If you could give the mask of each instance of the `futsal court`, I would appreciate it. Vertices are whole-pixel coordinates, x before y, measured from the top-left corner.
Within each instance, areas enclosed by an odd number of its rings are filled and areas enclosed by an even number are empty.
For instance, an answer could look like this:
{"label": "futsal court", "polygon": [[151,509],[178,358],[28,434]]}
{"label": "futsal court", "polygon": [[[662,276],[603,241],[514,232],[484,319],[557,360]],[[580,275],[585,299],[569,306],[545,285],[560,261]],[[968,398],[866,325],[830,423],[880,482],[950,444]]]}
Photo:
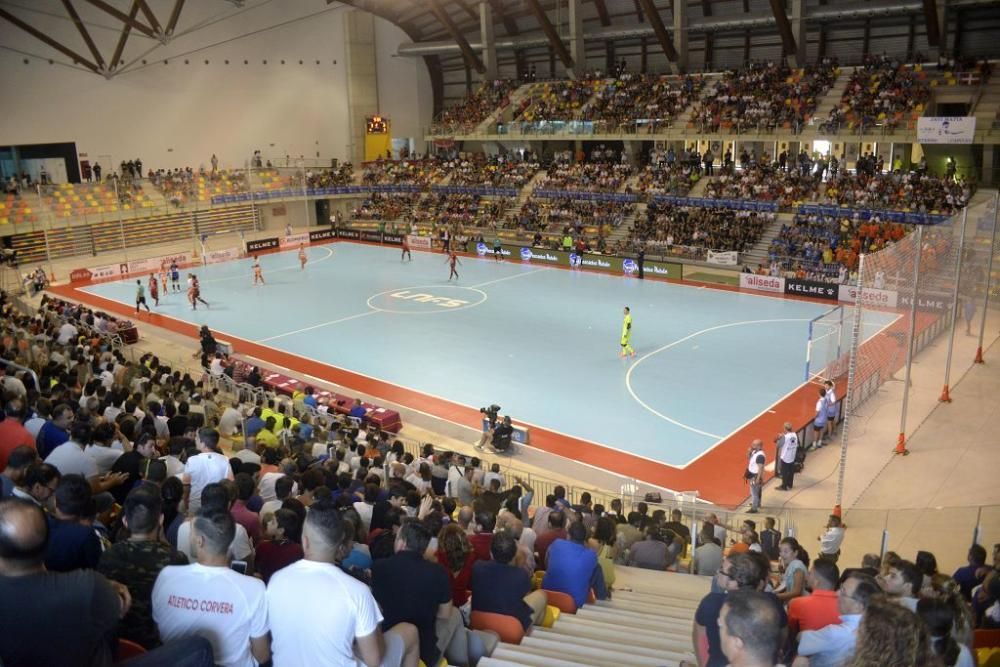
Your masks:
{"label": "futsal court", "polygon": [[[252,258],[194,268],[209,306],[192,310],[184,292],[164,295],[155,311],[160,317],[195,325],[207,324],[219,338],[246,341],[320,364],[312,373],[322,379],[326,368],[340,369],[421,395],[472,408],[496,403],[517,422],[678,469],[686,466],[802,385],[809,321],[831,310],[828,304],[749,294],[735,291],[543,267],[524,262],[462,257],[458,280],[449,280],[445,255],[414,251],[412,261],[401,261],[399,249],[344,242],[307,248],[309,263],[301,270],[296,250],[259,256],[266,285],[252,285]],[[128,306],[135,304],[135,278],[85,287],[83,292]],[[624,305],[632,310],[634,358],[621,359],[619,341]],[[866,331],[874,332],[893,320],[891,314],[867,313]]]}

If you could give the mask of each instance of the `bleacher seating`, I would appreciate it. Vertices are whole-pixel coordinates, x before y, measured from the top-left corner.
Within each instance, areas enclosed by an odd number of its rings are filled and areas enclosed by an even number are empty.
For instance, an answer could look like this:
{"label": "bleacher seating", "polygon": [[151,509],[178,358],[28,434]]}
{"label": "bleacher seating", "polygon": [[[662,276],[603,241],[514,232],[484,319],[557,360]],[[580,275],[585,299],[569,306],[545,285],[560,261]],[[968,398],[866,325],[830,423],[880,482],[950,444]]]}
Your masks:
{"label": "bleacher seating", "polygon": [[704,131],[715,131],[737,128],[744,130],[751,128],[768,131],[778,128],[797,131],[808,122],[816,108],[819,100],[832,86],[839,72],[835,61],[827,60],[820,64],[798,69],[792,69],[774,62],[751,63],[739,69],[727,71],[710,87],[692,112],[692,126]]}
{"label": "bleacher seating", "polygon": [[686,75],[682,77],[624,73],[616,79],[603,81],[597,91],[591,104],[583,111],[582,119],[595,121],[597,131],[640,133],[650,133],[670,127],[675,119],[690,106],[700,93],[704,82],[703,77]]}
{"label": "bleacher seating", "polygon": [[466,133],[471,131],[490,114],[496,110],[502,109],[510,103],[510,95],[517,86],[517,82],[504,79],[499,79],[482,83],[473,94],[469,96],[456,106],[448,108],[442,111],[439,117],[432,125],[432,133]]}
{"label": "bleacher seating", "polygon": [[753,246],[761,236],[764,230],[775,218],[774,214],[754,211],[744,211],[720,208],[714,209],[690,207],[655,202],[648,205],[645,219],[636,221],[623,248],[632,248],[644,243],[647,252],[704,260],[706,250],[744,252]]}
{"label": "bleacher seating", "polygon": [[514,121],[529,123],[553,121],[565,121],[575,119],[602,83],[597,79],[581,79],[546,82],[532,84],[528,94],[522,101],[520,107],[514,114]]}
{"label": "bleacher seating", "polygon": [[37,213],[25,199],[16,197],[12,194],[7,194],[0,202],[0,225],[13,224],[33,223],[38,221],[38,217]]}
{"label": "bleacher seating", "polygon": [[50,211],[59,218],[74,218],[86,216],[99,216],[106,213],[152,208],[154,204],[149,195],[143,191],[141,183],[127,180],[119,184],[117,197],[114,186],[111,182],[78,184],[66,183],[50,186],[50,193],[46,198]]}
{"label": "bleacher seating", "polygon": [[835,131],[842,125],[849,129],[881,127],[890,131],[902,126],[911,130],[915,129],[916,120],[921,114],[930,96],[930,87],[927,82],[928,76],[921,65],[909,66],[887,56],[866,55],[862,66],[853,72],[838,107],[834,108],[821,126],[823,131]]}

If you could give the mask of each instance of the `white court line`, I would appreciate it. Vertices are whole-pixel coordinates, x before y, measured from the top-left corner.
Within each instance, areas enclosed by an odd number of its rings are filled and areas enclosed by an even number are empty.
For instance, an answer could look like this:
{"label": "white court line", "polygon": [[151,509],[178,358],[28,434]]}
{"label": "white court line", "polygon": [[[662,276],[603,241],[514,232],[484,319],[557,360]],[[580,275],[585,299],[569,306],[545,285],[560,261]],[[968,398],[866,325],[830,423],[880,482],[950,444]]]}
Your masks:
{"label": "white court line", "polygon": [[256,343],[263,343],[279,339],[292,335],[309,331],[347,321],[374,314],[383,311],[377,310],[371,310],[366,312],[357,314],[326,322],[300,329],[257,340]]}
{"label": "white court line", "polygon": [[625,380],[626,388],[634,400],[647,411],[674,425],[694,433],[718,440],[722,440],[723,436],[711,433],[689,426],[671,418],[654,409],[643,401],[632,388],[631,379],[632,373],[642,362],[655,355],[700,335],[722,329],[752,324],[787,322],[797,322],[810,321],[805,318],[781,318],[779,319],[771,319],[744,321],[730,323],[719,325],[694,332],[682,338],[672,342],[644,355],[634,362],[628,369]]}
{"label": "white court line", "polygon": [[471,288],[479,288],[488,285],[494,284],[508,280],[548,270],[547,268],[539,268],[533,270],[512,275],[478,284],[471,286]]}
{"label": "white court line", "polygon": [[[203,284],[209,284],[241,279],[246,280],[250,274],[242,274],[221,278],[208,279],[200,281]],[[307,267],[311,264],[316,264],[331,258],[334,255],[332,249],[324,247],[318,249],[327,251],[327,255],[316,260],[307,262]],[[298,265],[292,265],[290,266],[267,270],[267,275],[275,273],[293,270],[304,270]],[[273,254],[281,254],[285,252],[293,252],[292,251],[281,251]],[[198,267],[192,267],[193,270]],[[205,268],[204,264],[201,268]]]}

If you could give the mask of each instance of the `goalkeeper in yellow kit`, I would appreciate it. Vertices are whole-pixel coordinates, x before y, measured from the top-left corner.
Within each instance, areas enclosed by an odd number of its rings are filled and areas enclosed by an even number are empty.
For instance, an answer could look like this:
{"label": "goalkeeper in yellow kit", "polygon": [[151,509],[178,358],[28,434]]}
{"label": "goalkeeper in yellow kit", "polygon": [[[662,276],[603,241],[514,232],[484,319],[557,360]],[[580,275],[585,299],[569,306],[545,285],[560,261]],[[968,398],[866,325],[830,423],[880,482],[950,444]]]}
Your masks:
{"label": "goalkeeper in yellow kit", "polygon": [[632,318],[629,307],[625,306],[624,309],[624,317],[622,326],[621,341],[621,357],[626,357],[627,355],[635,357],[636,353],[630,344],[631,331],[632,325]]}

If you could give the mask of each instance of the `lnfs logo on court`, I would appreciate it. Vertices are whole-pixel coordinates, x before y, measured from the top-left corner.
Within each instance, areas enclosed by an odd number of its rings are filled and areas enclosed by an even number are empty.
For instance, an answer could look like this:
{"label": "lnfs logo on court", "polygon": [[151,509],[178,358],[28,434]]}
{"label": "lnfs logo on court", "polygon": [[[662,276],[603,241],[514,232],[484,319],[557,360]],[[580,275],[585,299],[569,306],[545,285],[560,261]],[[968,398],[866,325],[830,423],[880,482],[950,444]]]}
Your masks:
{"label": "lnfs logo on court", "polygon": [[406,300],[435,305],[444,308],[454,308],[467,305],[470,301],[438,296],[429,293],[413,292],[409,290],[402,290],[396,292],[390,293],[390,297]]}

